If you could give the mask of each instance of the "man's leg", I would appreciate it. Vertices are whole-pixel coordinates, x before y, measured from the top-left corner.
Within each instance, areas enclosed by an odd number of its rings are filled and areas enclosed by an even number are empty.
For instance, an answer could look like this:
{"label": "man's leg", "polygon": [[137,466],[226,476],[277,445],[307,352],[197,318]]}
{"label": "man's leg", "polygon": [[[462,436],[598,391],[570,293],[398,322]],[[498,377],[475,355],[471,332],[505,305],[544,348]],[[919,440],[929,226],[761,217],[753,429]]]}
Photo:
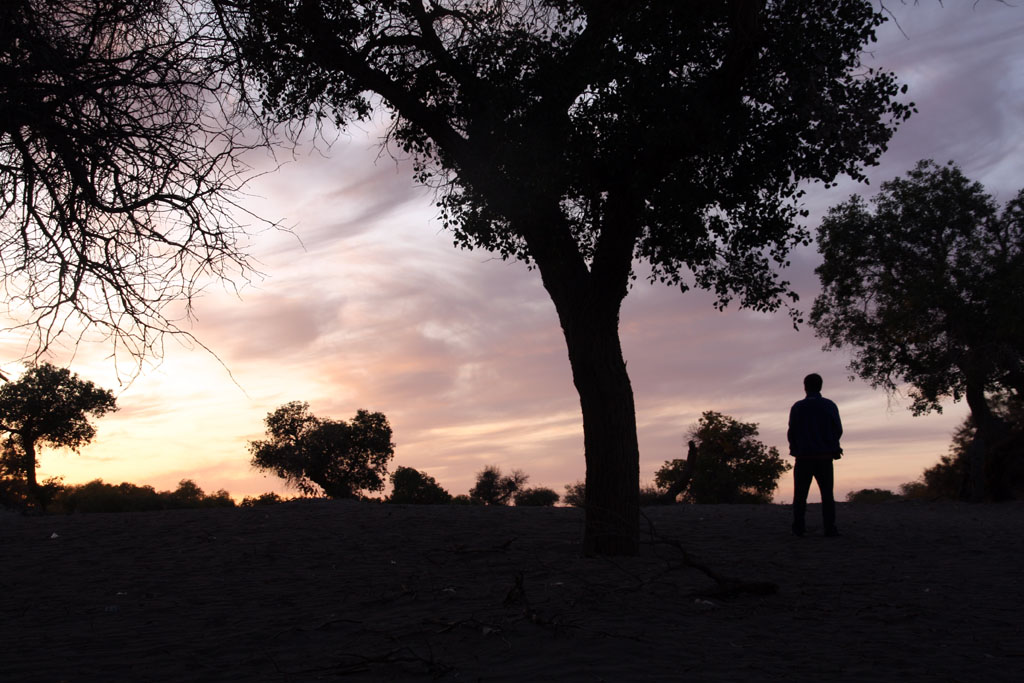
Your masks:
{"label": "man's leg", "polygon": [[836,508],[833,491],[834,485],[834,476],[833,461],[829,459],[822,459],[817,464],[815,475],[821,495],[824,530],[825,535],[830,536],[838,535],[836,524]]}
{"label": "man's leg", "polygon": [[805,515],[807,498],[814,472],[811,462],[801,458],[796,458],[794,469],[794,490],[792,531],[798,535],[803,535],[805,528]]}

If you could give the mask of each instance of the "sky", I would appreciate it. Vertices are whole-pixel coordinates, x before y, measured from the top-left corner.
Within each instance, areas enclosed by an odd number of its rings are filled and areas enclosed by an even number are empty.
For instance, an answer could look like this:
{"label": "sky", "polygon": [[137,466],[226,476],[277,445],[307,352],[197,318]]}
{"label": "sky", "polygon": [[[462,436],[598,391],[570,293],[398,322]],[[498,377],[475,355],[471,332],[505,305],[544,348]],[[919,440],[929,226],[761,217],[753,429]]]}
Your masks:
{"label": "sky", "polygon": [[[264,217],[282,219],[294,232],[259,231],[250,250],[265,277],[237,293],[214,282],[196,302],[191,333],[215,355],[183,339],[167,339],[162,362],[148,364],[132,382],[121,384],[105,344],[85,343],[73,352],[72,370],[116,392],[120,411],[97,421],[98,437],[79,452],[43,451],[39,477],[62,476],[67,483],[130,481],[169,490],[188,477],[208,492],[226,488],[235,498],[271,491],[294,496],[281,480],[250,468],[247,442],[264,437],[264,416],[288,401],[306,401],[315,415],[348,420],[359,408],[386,413],[397,445],[391,470],[400,464],[426,472],[453,494],[466,493],[484,465],[524,469],[532,486],[562,487],[584,477],[582,418],[557,317],[537,273],[484,252],[458,250],[440,224],[432,193],[415,185],[409,165],[379,153],[380,128],[369,124],[343,132],[329,149],[297,157],[251,185],[246,206]],[[684,456],[686,435],[704,411],[713,410],[759,425],[761,441],[785,454],[787,409],[801,396],[803,375],[818,371],[843,417],[845,457],[836,464],[836,497],[866,487],[894,488],[917,477],[947,451],[951,434],[966,415],[966,405],[947,402],[942,413],[913,417],[907,400],[848,377],[848,352],[826,352],[809,327],[794,330],[788,316],[714,309],[710,295],[649,284],[640,279],[622,305],[620,333],[636,400],[641,481],[649,483],[664,461]],[[855,193],[871,196],[880,182],[905,173],[920,159],[954,160],[1003,204],[1024,186],[1024,8],[994,0],[888,1],[896,20],[884,24],[863,63],[896,72],[920,111],[899,128],[867,187],[845,180],[834,188],[810,187],[805,202],[812,229],[828,209]],[[818,291],[814,247],[796,251],[786,273],[808,311]],[[17,375],[23,346],[9,334],[0,343],[1,371]],[[781,478],[775,501],[792,500],[791,474]],[[50,358],[59,365],[72,359],[72,348]]]}

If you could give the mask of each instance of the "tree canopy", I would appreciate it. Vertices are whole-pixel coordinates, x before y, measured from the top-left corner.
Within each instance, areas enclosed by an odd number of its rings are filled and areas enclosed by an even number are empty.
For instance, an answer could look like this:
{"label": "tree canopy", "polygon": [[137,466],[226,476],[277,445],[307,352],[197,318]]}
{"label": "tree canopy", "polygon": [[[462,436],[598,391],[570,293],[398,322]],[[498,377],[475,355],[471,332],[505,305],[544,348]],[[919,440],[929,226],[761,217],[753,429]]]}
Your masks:
{"label": "tree canopy", "polygon": [[388,465],[394,453],[391,428],[384,414],[360,409],[349,422],[320,418],[310,413],[308,402],[289,402],[266,416],[265,422],[268,439],[249,442],[253,467],[274,473],[305,494],[341,498],[355,498],[362,491],[383,491]]}
{"label": "tree canopy", "polygon": [[[758,424],[740,422],[731,417],[712,411],[705,411],[689,435],[697,452],[688,486],[679,496],[685,502],[704,504],[727,503],[770,503],[779,477],[792,467],[783,460],[775,447],[768,447],[756,438],[758,434]],[[686,460],[676,459],[665,463],[655,474],[655,483],[662,488],[668,489],[686,468]]]}
{"label": "tree canopy", "polygon": [[[824,260],[817,270],[823,291],[814,304],[810,320],[817,334],[826,340],[826,348],[848,347],[853,353],[850,369],[873,385],[894,391],[907,384],[915,414],[941,409],[941,400],[966,398],[978,428],[975,437],[992,445],[1005,437],[1005,424],[992,412],[987,395],[1005,390],[1021,396],[1024,387],[1024,189],[1001,208],[979,183],[970,181],[952,161],[944,166],[923,160],[904,177],[885,182],[869,203],[857,195],[831,209],[818,230],[818,245]],[[972,471],[974,497],[983,495],[983,450],[981,444]]]}
{"label": "tree canopy", "polygon": [[248,173],[241,153],[261,139],[245,129],[227,89],[223,34],[215,30],[213,15],[191,0],[5,0],[0,6],[0,273],[9,315],[33,330],[38,355],[61,335],[79,335],[81,327],[95,328],[113,338],[116,352],[127,351],[137,357],[159,352],[160,333],[179,330],[180,309],[165,310],[172,302],[188,303],[207,277],[244,277],[250,270],[243,253],[244,235],[235,215],[237,191]]}
{"label": "tree canopy", "polygon": [[[96,429],[89,417],[100,417],[117,409],[115,397],[111,391],[99,388],[93,382],[84,380],[69,370],[44,362],[27,369],[18,379],[4,383],[0,388],[0,431],[8,435],[5,447],[6,466],[23,475],[28,483],[30,494],[38,497],[38,486],[36,481],[37,447],[42,446],[77,450],[91,441],[96,435]],[[10,460],[15,460],[13,469]]]}
{"label": "tree canopy", "polygon": [[486,466],[477,474],[475,486],[469,491],[469,497],[474,501],[488,505],[509,505],[517,493],[521,491],[530,477],[521,470],[514,470],[508,475],[503,474],[500,468],[496,466]]}
{"label": "tree canopy", "polygon": [[738,0],[706,3],[567,0],[437,0],[214,0],[242,57],[241,72],[255,95],[276,121],[328,120],[342,126],[369,116],[376,107],[392,118],[386,146],[413,159],[417,180],[436,189],[445,224],[459,246],[482,248],[536,267],[555,306],[564,335],[583,417],[587,496],[584,553],[634,554],[639,542],[639,453],[633,396],[618,337],[618,313],[640,261],[648,265],[651,278],[686,289],[694,286],[715,292],[720,307],[734,300],[756,310],[774,310],[796,298],[777,271],[795,245],[807,243],[810,235],[797,224],[801,181],[832,181],[841,173],[861,179],[863,166],[876,162],[895,127],[913,108],[897,99],[901,89],[892,73],[864,67],[860,57],[885,17],[864,0]]}
{"label": "tree canopy", "polygon": [[846,347],[855,353],[850,369],[873,384],[891,391],[909,383],[915,414],[940,409],[942,398],[963,399],[973,378],[984,390],[1005,389],[1024,393],[1024,324],[1024,189],[1000,211],[994,200],[979,183],[968,180],[953,162],[943,166],[923,160],[904,177],[885,182],[869,204],[858,195],[831,209],[818,230],[818,246],[825,260],[817,269],[824,290],[814,303],[810,322],[831,348]]}

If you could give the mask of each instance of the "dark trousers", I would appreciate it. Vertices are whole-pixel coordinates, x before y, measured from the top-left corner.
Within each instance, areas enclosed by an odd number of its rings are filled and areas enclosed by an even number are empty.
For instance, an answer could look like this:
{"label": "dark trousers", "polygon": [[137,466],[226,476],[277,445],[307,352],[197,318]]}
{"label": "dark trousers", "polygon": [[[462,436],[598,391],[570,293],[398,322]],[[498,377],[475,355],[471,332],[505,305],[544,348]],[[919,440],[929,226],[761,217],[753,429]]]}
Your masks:
{"label": "dark trousers", "polygon": [[836,511],[833,490],[834,481],[833,462],[831,458],[805,458],[797,457],[795,461],[794,472],[795,489],[794,493],[793,508],[794,517],[793,524],[794,531],[803,532],[805,527],[805,518],[807,499],[812,479],[817,480],[822,502],[822,512],[825,531],[836,529]]}

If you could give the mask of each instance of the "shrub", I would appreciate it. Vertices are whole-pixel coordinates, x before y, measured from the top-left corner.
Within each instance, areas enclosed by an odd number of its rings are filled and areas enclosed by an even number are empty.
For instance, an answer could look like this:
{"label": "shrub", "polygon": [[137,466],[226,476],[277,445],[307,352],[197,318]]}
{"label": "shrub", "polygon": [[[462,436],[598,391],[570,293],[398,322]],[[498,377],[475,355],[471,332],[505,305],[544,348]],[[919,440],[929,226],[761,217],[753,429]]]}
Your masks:
{"label": "shrub", "polygon": [[516,506],[553,506],[559,501],[560,497],[558,493],[550,488],[542,487],[538,487],[519,490],[514,496],[514,501]]}
{"label": "shrub", "polygon": [[388,497],[387,502],[398,504],[446,504],[451,502],[452,498],[450,494],[436,482],[434,478],[413,468],[399,466],[390,477],[393,488],[392,494]]}
{"label": "shrub", "polygon": [[565,504],[569,506],[581,508],[585,506],[585,481],[577,481],[573,483],[564,485],[565,493],[562,499]]}
{"label": "shrub", "polygon": [[252,507],[257,506],[279,504],[285,502],[285,499],[273,492],[267,492],[255,497],[251,496],[244,497],[240,504],[241,507]]}
{"label": "shrub", "polygon": [[890,490],[875,488],[869,488],[849,492],[846,498],[847,502],[854,503],[882,503],[900,499],[901,497]]}

